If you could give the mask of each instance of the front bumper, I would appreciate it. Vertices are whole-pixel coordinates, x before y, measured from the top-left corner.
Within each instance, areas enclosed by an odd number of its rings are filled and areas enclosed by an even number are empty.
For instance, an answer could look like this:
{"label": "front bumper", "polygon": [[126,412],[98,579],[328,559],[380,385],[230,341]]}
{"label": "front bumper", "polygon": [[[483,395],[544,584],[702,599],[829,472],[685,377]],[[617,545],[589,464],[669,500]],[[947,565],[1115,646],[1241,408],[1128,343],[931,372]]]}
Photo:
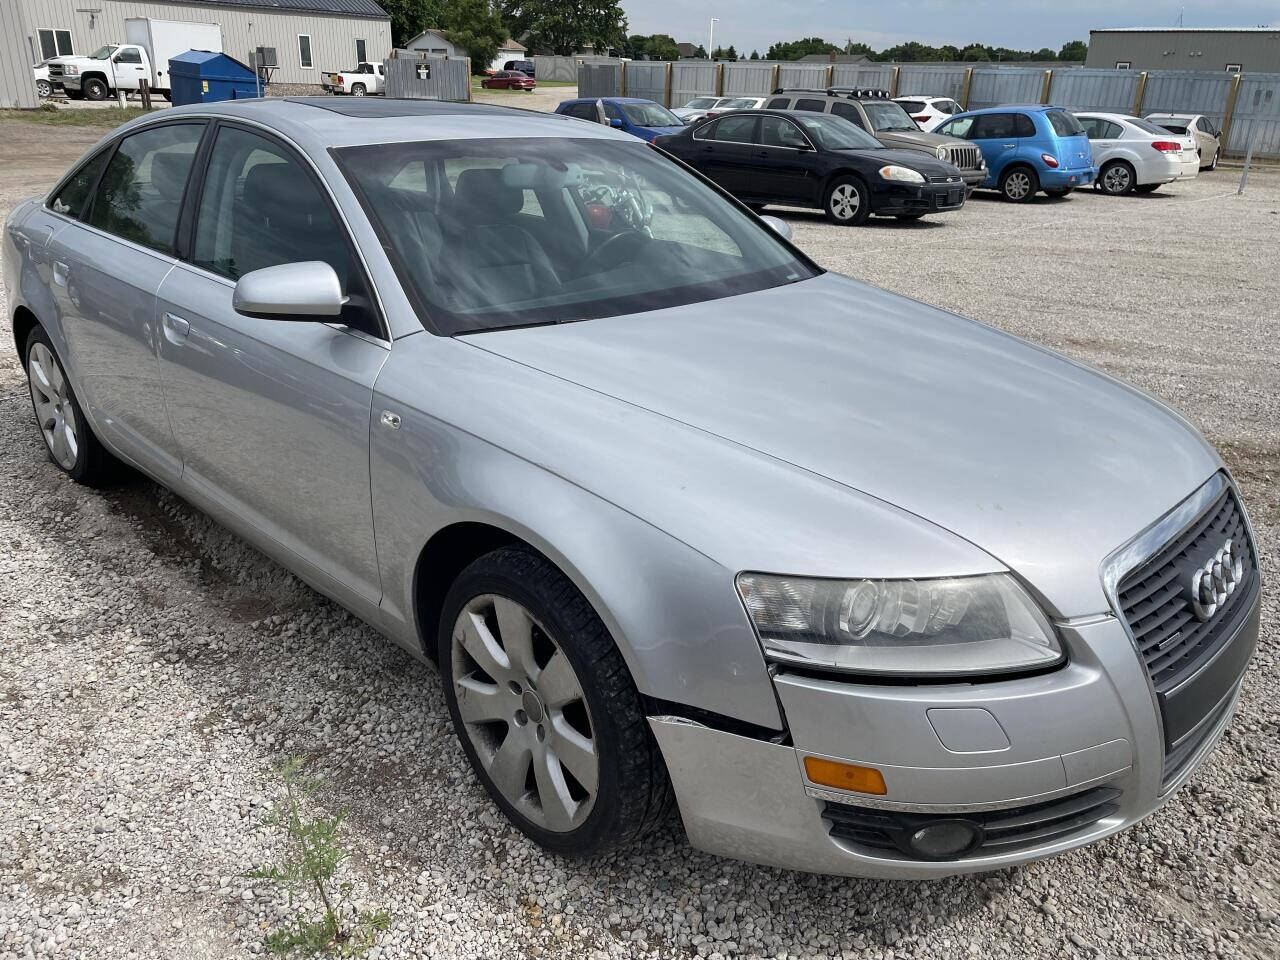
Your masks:
{"label": "front bumper", "polygon": [[[886,686],[781,672],[774,680],[791,734],[791,744],[752,739],[668,715],[649,718],[670,773],[690,843],[707,852],[777,867],[832,874],[918,879],[997,869],[1055,855],[1116,833],[1155,811],[1195,772],[1231,722],[1243,673],[1234,676],[1175,771],[1167,772],[1160,716],[1147,675],[1126,627],[1115,617],[1103,616],[1058,626],[1072,658],[1066,667],[1043,675],[992,683]],[[933,861],[832,836],[833,820],[823,812],[852,808],[977,819],[996,811],[1026,808],[1084,795],[1101,787],[1120,792],[1100,817],[1040,842],[1034,837],[1001,853],[978,850],[957,860]],[[888,791],[879,798],[815,785],[804,774],[803,757],[818,756],[878,768]],[[1260,599],[1254,599],[1252,609],[1230,644],[1256,645]]]}
{"label": "front bumper", "polygon": [[940,184],[930,183],[916,185],[886,182],[873,192],[872,203],[873,214],[882,215],[918,214],[956,210],[963,206],[970,192],[962,181]]}

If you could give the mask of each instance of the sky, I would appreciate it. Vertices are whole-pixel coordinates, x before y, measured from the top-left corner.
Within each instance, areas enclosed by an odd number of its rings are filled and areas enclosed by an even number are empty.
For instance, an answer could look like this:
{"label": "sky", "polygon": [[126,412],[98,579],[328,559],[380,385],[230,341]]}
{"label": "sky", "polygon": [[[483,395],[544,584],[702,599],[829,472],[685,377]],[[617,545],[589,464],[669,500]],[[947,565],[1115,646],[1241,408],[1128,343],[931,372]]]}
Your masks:
{"label": "sky", "polygon": [[749,54],[755,48],[763,55],[772,42],[818,36],[841,45],[849,38],[879,49],[912,40],[936,46],[949,43],[961,46],[974,42],[1019,49],[1060,48],[1067,40],[1088,40],[1089,28],[1176,25],[1181,14],[1183,25],[1227,27],[1269,25],[1280,26],[1280,0],[1267,3],[1248,0],[1193,0],[1183,3],[1118,0],[1108,4],[1092,0],[1071,3],[1036,0],[902,0],[896,2],[862,3],[842,0],[621,0],[632,34],[669,33],[678,42],[707,43],[710,17],[717,17],[715,43]]}

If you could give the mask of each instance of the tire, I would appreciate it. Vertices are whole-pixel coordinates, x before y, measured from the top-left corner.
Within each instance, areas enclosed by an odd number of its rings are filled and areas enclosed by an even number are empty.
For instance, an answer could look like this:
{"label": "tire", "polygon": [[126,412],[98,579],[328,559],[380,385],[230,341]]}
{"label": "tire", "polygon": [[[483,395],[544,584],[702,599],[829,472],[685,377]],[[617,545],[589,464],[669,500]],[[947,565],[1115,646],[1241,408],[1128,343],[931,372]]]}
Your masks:
{"label": "tire", "polygon": [[829,221],[836,224],[846,226],[854,226],[864,224],[871,213],[869,189],[859,178],[851,176],[837,177],[829,186],[824,201],[824,210]]}
{"label": "tire", "polygon": [[1206,169],[1211,172],[1216,170],[1218,166],[1220,157],[1220,147],[1215,150],[1215,153],[1210,163]]}
{"label": "tire", "polygon": [[88,425],[56,350],[43,327],[37,325],[28,336],[24,351],[33,411],[51,462],[77,482],[94,487],[104,486],[118,479],[123,471],[123,465],[102,446]]}
{"label": "tire", "polygon": [[1148,194],[1152,193],[1159,188],[1163,184],[1153,183],[1149,183],[1145,184],[1136,184],[1133,191],[1138,194]]}
{"label": "tire", "polygon": [[998,182],[998,189],[1003,199],[1010,202],[1029,202],[1040,189],[1038,177],[1032,168],[1020,164],[1006,169],[1001,175]]}
{"label": "tire", "polygon": [[662,757],[647,725],[641,699],[613,639],[585,597],[553,563],[527,546],[511,546],[486,554],[466,568],[451,587],[444,604],[437,643],[445,695],[456,733],[471,766],[494,802],[523,833],[547,849],[562,855],[590,857],[634,843],[669,816],[673,800]]}
{"label": "tire", "polygon": [[100,101],[106,99],[110,92],[108,86],[102,79],[96,77],[92,77],[83,81],[82,86],[82,91],[86,99],[93,101]]}
{"label": "tire", "polygon": [[52,96],[53,90],[51,81],[41,79],[36,81],[36,86],[38,97],[42,99],[46,99]]}
{"label": "tire", "polygon": [[1098,179],[1102,192],[1111,196],[1121,196],[1132,192],[1136,183],[1136,175],[1132,166],[1125,161],[1113,160],[1104,165],[1099,172]]}
{"label": "tire", "polygon": [[366,94],[366,88],[364,84],[360,83],[354,83],[351,88],[350,95],[357,97],[364,97]]}

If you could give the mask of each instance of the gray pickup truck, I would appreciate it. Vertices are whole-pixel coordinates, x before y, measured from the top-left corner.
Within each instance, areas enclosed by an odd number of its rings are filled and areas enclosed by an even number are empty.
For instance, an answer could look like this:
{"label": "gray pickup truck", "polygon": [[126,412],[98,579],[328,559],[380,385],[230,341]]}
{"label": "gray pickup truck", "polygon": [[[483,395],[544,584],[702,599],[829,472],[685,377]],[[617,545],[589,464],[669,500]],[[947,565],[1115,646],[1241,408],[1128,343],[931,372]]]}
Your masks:
{"label": "gray pickup truck", "polygon": [[988,171],[980,150],[972,143],[957,138],[922,131],[901,106],[888,97],[888,92],[833,87],[824,89],[777,89],[765,105],[765,109],[787,109],[829,113],[846,119],[865,130],[888,147],[923,152],[951,163],[960,169],[969,194],[988,177]]}

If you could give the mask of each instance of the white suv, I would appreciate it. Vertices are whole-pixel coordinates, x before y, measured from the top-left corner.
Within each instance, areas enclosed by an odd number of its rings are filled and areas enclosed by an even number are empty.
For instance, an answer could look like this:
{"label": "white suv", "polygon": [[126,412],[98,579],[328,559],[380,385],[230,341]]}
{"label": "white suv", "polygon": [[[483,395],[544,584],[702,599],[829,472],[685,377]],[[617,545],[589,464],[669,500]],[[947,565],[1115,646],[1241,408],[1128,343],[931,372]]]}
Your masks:
{"label": "white suv", "polygon": [[895,99],[920,127],[923,131],[930,132],[940,123],[955,114],[965,111],[954,99],[943,97],[916,96],[918,97],[899,97]]}

